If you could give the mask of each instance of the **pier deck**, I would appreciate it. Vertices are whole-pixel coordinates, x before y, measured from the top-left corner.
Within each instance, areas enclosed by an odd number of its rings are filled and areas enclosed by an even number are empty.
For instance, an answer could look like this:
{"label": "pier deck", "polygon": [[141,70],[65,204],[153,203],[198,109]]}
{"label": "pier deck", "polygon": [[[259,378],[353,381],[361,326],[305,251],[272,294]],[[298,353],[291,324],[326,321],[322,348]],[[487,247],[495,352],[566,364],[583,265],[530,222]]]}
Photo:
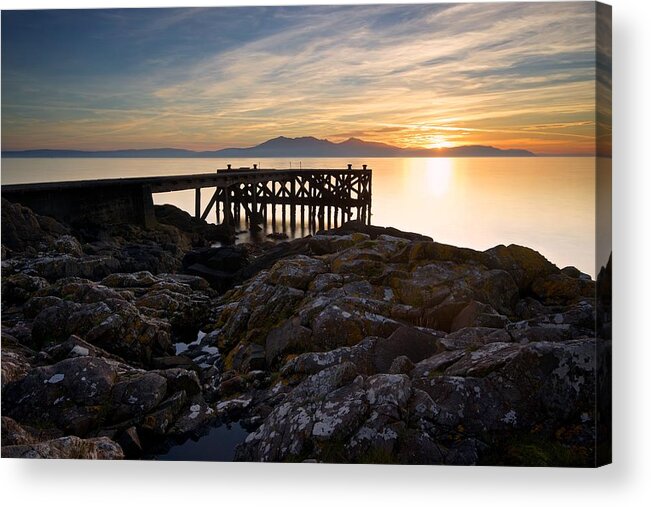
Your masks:
{"label": "pier deck", "polygon": [[[291,170],[257,169],[253,170],[228,170],[202,174],[110,179],[2,185],[2,197],[29,207],[39,214],[51,216],[67,222],[87,221],[105,223],[135,223],[150,227],[155,221],[152,194],[186,190],[195,190],[195,217],[205,219],[214,211],[216,223],[239,223],[242,212],[249,225],[265,221],[270,217],[275,222],[277,213],[281,215],[283,225],[287,219],[294,227],[298,213],[303,224],[306,218],[314,228],[323,228],[331,224],[355,218],[366,223],[370,223],[372,171],[347,169],[305,169]],[[201,191],[205,188],[215,189],[204,207]]]}

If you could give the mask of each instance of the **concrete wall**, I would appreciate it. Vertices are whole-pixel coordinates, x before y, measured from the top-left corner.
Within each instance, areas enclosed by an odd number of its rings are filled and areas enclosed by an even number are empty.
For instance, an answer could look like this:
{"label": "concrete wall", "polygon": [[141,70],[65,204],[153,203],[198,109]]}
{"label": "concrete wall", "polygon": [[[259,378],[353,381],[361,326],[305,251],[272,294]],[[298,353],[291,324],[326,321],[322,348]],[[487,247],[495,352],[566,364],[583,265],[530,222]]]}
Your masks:
{"label": "concrete wall", "polygon": [[108,224],[131,223],[147,227],[155,224],[155,218],[151,191],[148,187],[140,185],[122,185],[118,186],[105,186],[93,188],[63,188],[57,189],[2,192],[2,196],[13,202],[18,202],[30,208],[38,214],[50,216],[67,223],[89,223]]}

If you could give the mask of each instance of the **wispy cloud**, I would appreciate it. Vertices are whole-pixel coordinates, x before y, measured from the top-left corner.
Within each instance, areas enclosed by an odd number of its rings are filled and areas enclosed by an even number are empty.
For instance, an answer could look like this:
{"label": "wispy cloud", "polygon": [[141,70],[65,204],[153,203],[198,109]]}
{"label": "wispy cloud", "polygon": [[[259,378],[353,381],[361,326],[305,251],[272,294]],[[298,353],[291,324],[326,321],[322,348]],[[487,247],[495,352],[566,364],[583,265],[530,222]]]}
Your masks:
{"label": "wispy cloud", "polygon": [[[542,152],[589,152],[594,149],[595,109],[595,4],[582,2],[551,4],[526,3],[302,7],[151,11],[103,11],[101,39],[111,46],[110,33],[121,34],[138,48],[136,61],[110,60],[116,68],[83,73],[85,59],[93,55],[79,53],[80,66],[61,76],[55,71],[47,83],[40,73],[3,64],[3,147],[57,146],[98,148],[111,147],[179,146],[205,149],[253,144],[275,135],[313,135],[338,139],[356,131],[364,138],[407,146],[426,145],[432,135],[444,136],[452,142],[529,148]],[[3,15],[3,48],[8,42]],[[158,40],[165,51],[153,50]]]}

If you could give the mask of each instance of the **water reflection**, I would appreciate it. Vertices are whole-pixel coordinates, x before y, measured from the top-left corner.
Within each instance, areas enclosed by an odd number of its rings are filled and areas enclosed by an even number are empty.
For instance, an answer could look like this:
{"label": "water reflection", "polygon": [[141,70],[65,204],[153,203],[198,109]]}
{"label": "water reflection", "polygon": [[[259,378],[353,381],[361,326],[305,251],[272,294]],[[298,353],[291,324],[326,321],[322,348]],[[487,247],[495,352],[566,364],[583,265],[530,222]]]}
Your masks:
{"label": "water reflection", "polygon": [[233,461],[235,455],[236,447],[244,441],[249,433],[238,421],[234,423],[222,424],[210,428],[204,435],[197,438],[189,438],[183,442],[171,446],[164,452],[153,457],[153,459],[163,461]]}
{"label": "water reflection", "polygon": [[442,197],[450,192],[450,188],[453,183],[452,179],[454,174],[453,169],[453,159],[442,158],[438,159],[426,159],[426,176],[427,188],[431,195],[438,197]]}
{"label": "water reflection", "polygon": [[[426,234],[441,242],[483,250],[499,244],[517,243],[536,249],[559,266],[573,265],[593,276],[595,272],[595,158],[541,158],[487,158],[423,159],[395,158],[373,159],[302,159],[302,168],[344,168],[348,162],[359,168],[366,162],[373,171],[373,188],[372,223]],[[228,161],[219,159],[2,159],[2,183],[11,183],[84,179],[92,178],[184,174],[212,172],[224,167]],[[194,192],[188,191],[155,195],[155,203],[172,203],[192,213],[194,209]],[[272,159],[252,160],[242,159],[230,161],[237,165],[245,166],[260,162],[261,167],[289,168],[290,159]],[[205,203],[212,195],[212,189],[202,191],[202,199]],[[298,227],[293,235],[300,235],[308,232]],[[268,223],[263,232],[271,232],[274,228]],[[208,219],[215,222],[214,213]],[[605,162],[610,168],[610,159]]]}

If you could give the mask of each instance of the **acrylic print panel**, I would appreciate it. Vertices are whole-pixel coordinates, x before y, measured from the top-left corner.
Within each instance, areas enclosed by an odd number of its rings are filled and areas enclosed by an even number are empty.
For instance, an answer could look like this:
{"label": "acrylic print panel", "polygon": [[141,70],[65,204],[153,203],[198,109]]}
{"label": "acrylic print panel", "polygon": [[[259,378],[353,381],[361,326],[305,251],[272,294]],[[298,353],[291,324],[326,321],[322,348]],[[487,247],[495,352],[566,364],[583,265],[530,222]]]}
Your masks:
{"label": "acrylic print panel", "polygon": [[611,93],[610,6],[592,2],[507,3],[151,9],[6,11],[2,12],[2,457],[592,467],[610,462],[611,238]]}

